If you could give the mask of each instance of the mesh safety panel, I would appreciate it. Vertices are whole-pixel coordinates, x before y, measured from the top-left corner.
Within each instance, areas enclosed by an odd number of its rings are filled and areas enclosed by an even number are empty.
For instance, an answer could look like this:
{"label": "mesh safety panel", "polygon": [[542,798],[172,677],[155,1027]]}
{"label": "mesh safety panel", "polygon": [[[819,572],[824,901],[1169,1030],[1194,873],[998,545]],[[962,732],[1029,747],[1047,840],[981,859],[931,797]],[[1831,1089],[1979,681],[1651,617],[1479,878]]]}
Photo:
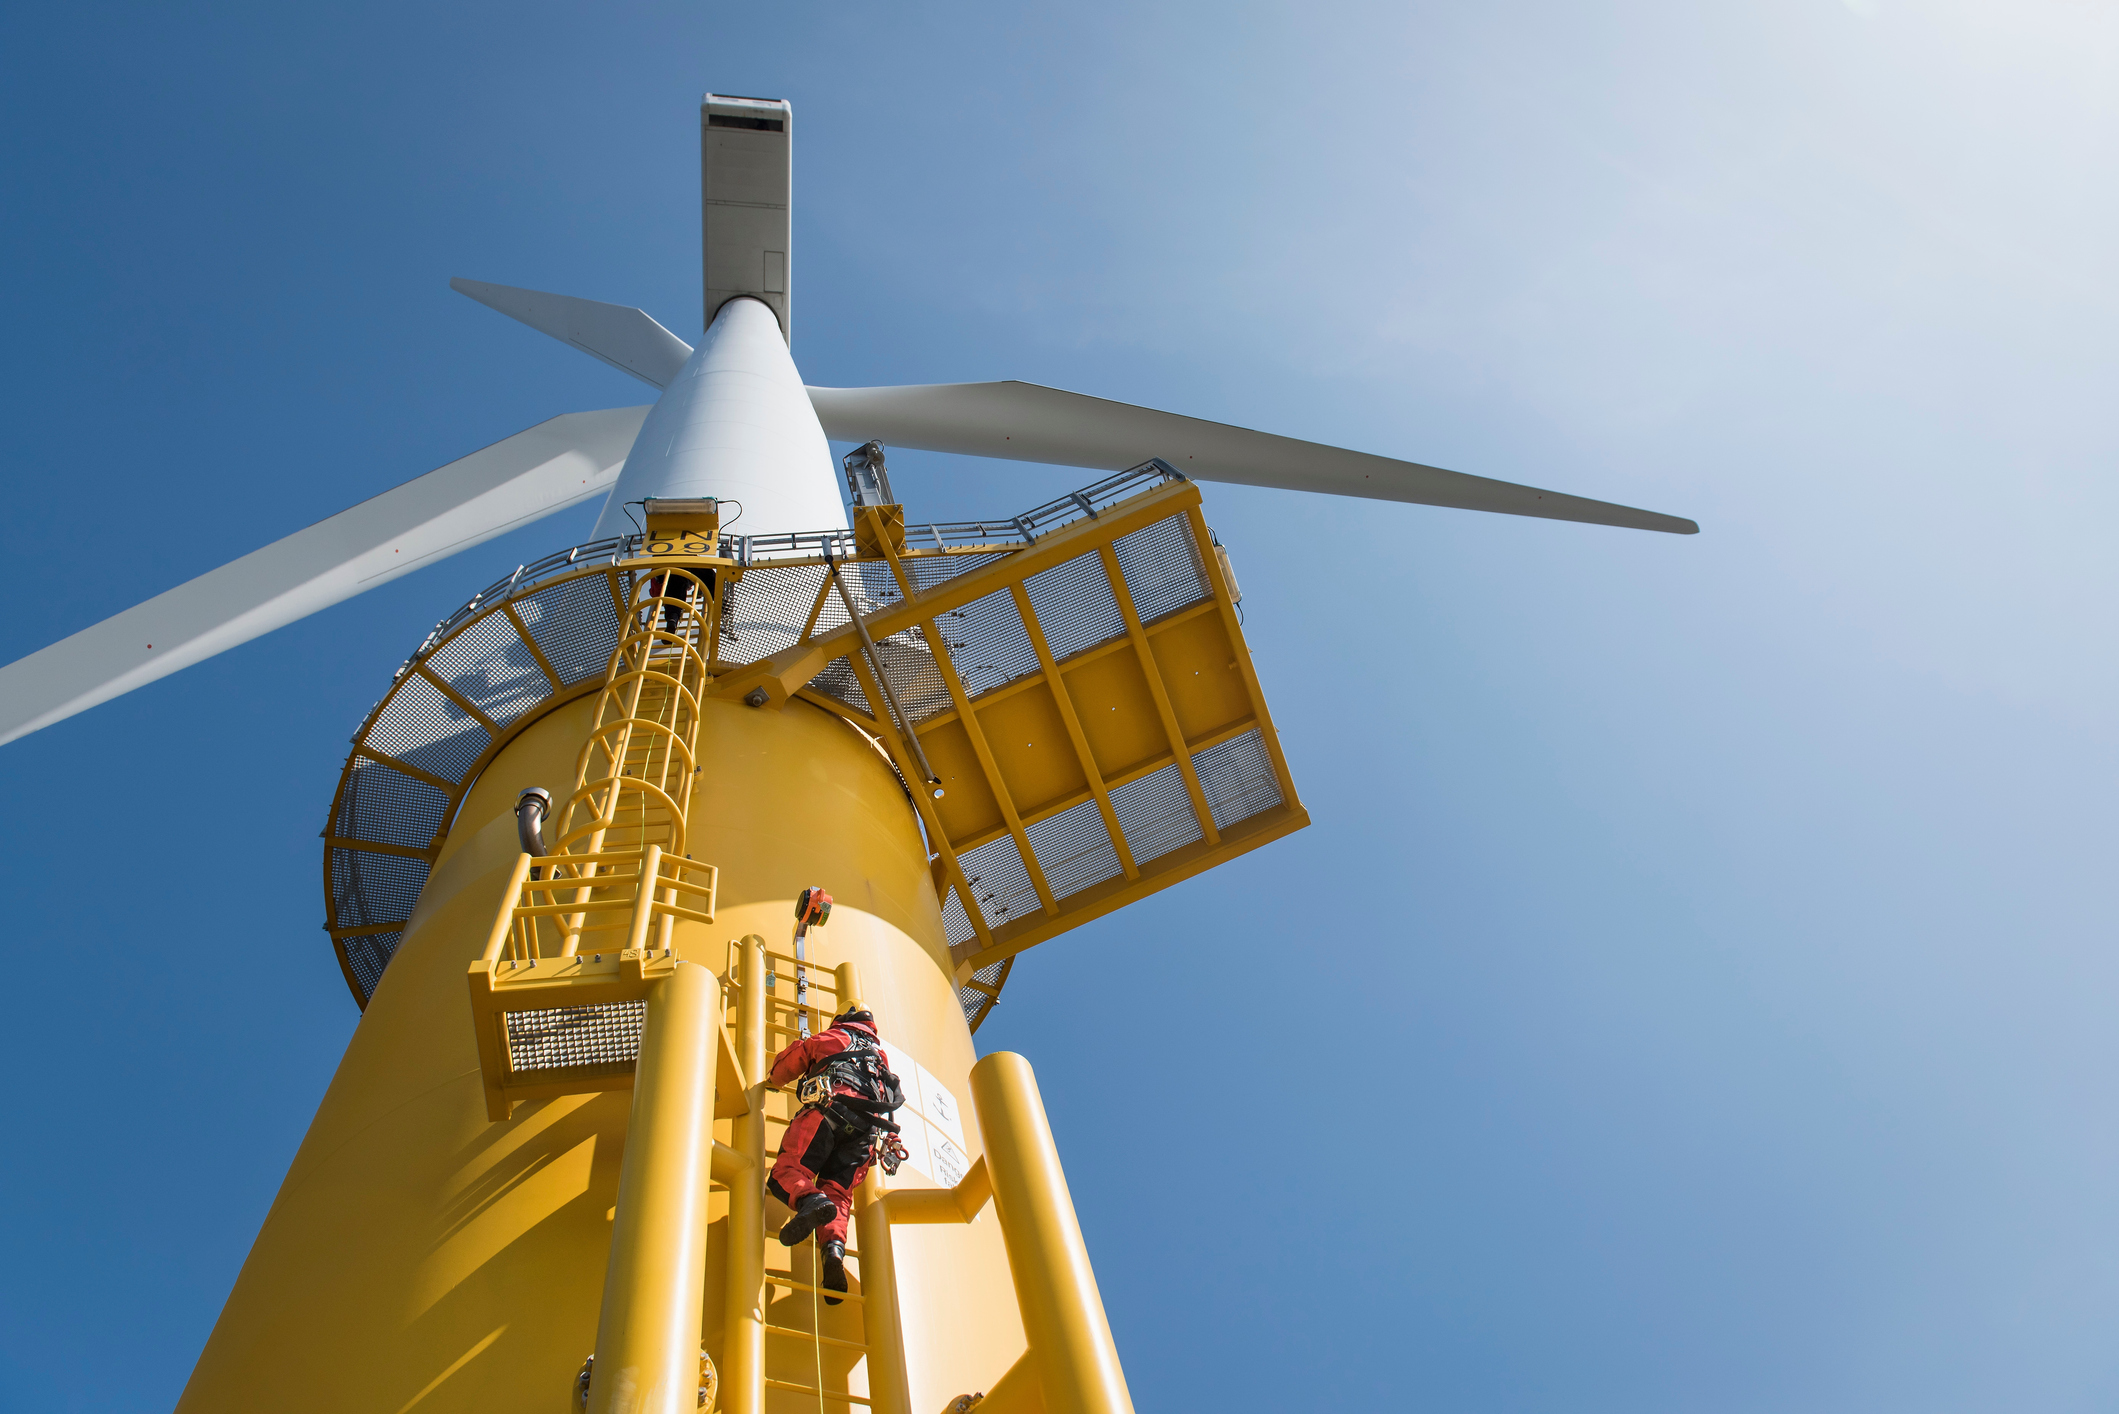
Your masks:
{"label": "mesh safety panel", "polygon": [[967,1025],[974,1031],[997,1003],[997,996],[1017,959],[1010,957],[977,970],[971,980],[982,984],[986,990],[969,986],[960,987],[958,991],[959,1000]]}
{"label": "mesh safety panel", "polygon": [[1195,766],[1217,827],[1222,828],[1282,804],[1284,798],[1260,732],[1254,729],[1195,755]]}
{"label": "mesh safety panel", "polygon": [[1181,773],[1173,763],[1110,791],[1113,807],[1137,863],[1147,861],[1203,838]]}
{"label": "mesh safety panel", "polygon": [[347,962],[364,998],[372,997],[375,987],[402,939],[402,930],[346,938],[341,940]]}
{"label": "mesh safety panel", "polygon": [[917,723],[951,708],[955,704],[923,632],[916,627],[877,641],[875,652],[900,709],[912,722]]}
{"label": "mesh safety panel", "polygon": [[[987,596],[962,610],[937,615],[935,624],[968,697],[975,697],[1021,671],[995,666],[1013,655],[1006,649],[988,656],[975,636],[966,648],[967,635],[980,635],[982,622],[993,614],[988,601],[999,599],[1006,610],[1006,621],[1021,652],[1028,652],[1028,641],[1005,593]],[[905,713],[918,723],[953,708],[954,704],[925,633],[915,627],[878,644],[890,673],[890,683]],[[906,562],[906,570],[916,592],[921,592],[997,560],[1000,555],[968,555]]]}
{"label": "mesh safety panel", "polygon": [[507,1013],[505,1018],[511,1071],[518,1072],[637,1061],[646,1005],[644,999],[610,1003]]}
{"label": "mesh safety panel", "polygon": [[826,580],[823,565],[754,566],[724,590],[722,604],[722,627],[718,656],[727,663],[753,663],[797,642]]}
{"label": "mesh safety panel", "polygon": [[1175,610],[1206,599],[1210,594],[1189,525],[1184,519],[1173,516],[1121,537],[1112,544],[1139,617],[1149,623]]}
{"label": "mesh safety panel", "polygon": [[611,598],[609,582],[604,575],[591,574],[557,584],[516,601],[516,610],[562,681],[570,685],[589,678],[601,678],[617,640],[617,613]]}
{"label": "mesh safety panel", "polygon": [[448,818],[452,801],[446,792],[370,759],[357,757],[346,775],[330,831],[338,837],[383,842],[422,850],[431,846]]}
{"label": "mesh safety panel", "polygon": [[880,709],[869,701],[847,659],[842,657],[834,660],[807,685],[808,689],[837,700],[873,719],[881,717]]}
{"label": "mesh safety panel", "polygon": [[[923,629],[915,625],[876,641],[878,665],[904,715],[914,724],[952,709],[955,703]],[[793,625],[766,652],[792,644],[826,583],[822,566],[767,567],[748,570],[737,589],[747,589],[763,575],[758,596],[771,598],[775,608],[756,611],[754,617],[783,625],[786,615],[793,615]],[[902,601],[903,596],[887,562],[864,562],[839,566],[843,582],[864,618]],[[956,555],[903,562],[917,593],[1004,557],[996,553]],[[850,666],[840,658],[809,683],[809,689],[835,699],[872,717],[879,711],[862,692]],[[820,636],[844,628],[851,622],[836,588],[826,593],[813,633]],[[1002,600],[1013,632],[1013,656],[1028,655],[1033,671],[1036,661],[1006,593],[986,598]],[[954,645],[975,606],[938,616],[937,630]],[[992,673],[965,678],[966,694],[976,695],[996,684]],[[952,649],[961,676],[969,665],[987,661]],[[746,649],[741,661],[750,662],[767,654]]]}
{"label": "mesh safety panel", "polygon": [[1123,869],[1096,802],[1092,799],[1025,826],[1025,834],[1055,898],[1063,899],[1090,886],[1121,874]]}
{"label": "mesh safety panel", "polygon": [[1126,629],[1099,557],[1093,554],[1070,560],[1030,577],[1024,586],[1055,658],[1063,661],[1088,648],[1125,635]]}
{"label": "mesh safety panel", "polygon": [[551,684],[505,614],[492,614],[476,620],[434,652],[426,666],[500,726],[506,727],[550,695]]}
{"label": "mesh safety panel", "polygon": [[969,941],[976,936],[974,927],[963,906],[960,893],[955,887],[948,887],[943,895],[942,912],[946,940],[953,947]]}
{"label": "mesh safety panel", "polygon": [[923,591],[1004,558],[1013,550],[906,561],[905,567],[917,591]]}
{"label": "mesh safety panel", "polygon": [[1012,836],[1004,836],[962,854],[959,859],[988,927],[997,927],[1023,915],[1036,913],[1041,906]]}
{"label": "mesh safety panel", "polygon": [[974,698],[1017,679],[1039,672],[1040,665],[1011,594],[1005,590],[986,595],[961,609],[938,616],[936,624],[946,637],[950,654],[967,691]]}
{"label": "mesh safety panel", "polygon": [[[898,603],[902,597],[887,564],[872,563],[840,564],[839,569],[841,581],[864,617]],[[821,635],[846,627],[850,621],[844,603],[837,588],[826,591],[816,622],[815,633]],[[816,567],[819,587],[824,584],[822,567]],[[804,603],[805,614],[812,605]]]}
{"label": "mesh safety panel", "polygon": [[450,781],[458,781],[493,740],[481,725],[425,679],[413,674],[401,682],[363,739],[369,747]]}
{"label": "mesh safety panel", "polygon": [[356,927],[388,922],[397,923],[408,920],[430,869],[427,860],[336,848],[327,851],[332,925],[339,927]]}

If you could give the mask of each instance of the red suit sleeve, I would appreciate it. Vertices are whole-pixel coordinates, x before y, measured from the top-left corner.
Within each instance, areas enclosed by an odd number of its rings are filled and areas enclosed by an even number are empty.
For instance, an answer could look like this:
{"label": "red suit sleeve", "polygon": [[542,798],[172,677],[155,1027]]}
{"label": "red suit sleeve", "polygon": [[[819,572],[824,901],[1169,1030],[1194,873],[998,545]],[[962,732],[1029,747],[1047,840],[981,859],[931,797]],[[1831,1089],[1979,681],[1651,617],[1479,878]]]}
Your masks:
{"label": "red suit sleeve", "polygon": [[793,1042],[775,1057],[767,1079],[769,1086],[783,1087],[798,1079],[815,1065],[846,1048],[846,1039],[839,1031],[827,1029],[810,1037]]}

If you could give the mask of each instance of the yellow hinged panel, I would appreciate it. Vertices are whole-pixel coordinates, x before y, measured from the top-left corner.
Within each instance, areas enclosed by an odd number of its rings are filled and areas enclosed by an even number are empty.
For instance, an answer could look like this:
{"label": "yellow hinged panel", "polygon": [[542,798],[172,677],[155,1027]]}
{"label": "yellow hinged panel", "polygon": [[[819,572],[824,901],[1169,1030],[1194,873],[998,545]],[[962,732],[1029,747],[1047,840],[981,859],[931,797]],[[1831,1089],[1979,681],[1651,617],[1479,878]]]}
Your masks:
{"label": "yellow hinged panel", "polygon": [[[786,593],[786,621],[805,620],[793,643],[718,676],[709,691],[776,707],[795,694],[851,719],[885,743],[925,824],[968,1015],[980,1019],[1015,953],[1306,825],[1239,624],[1225,558],[1202,518],[1198,488],[1163,468],[1158,485],[1099,504],[1095,487],[1072,498],[1081,514],[1022,545],[961,550],[977,563],[940,564],[950,549],[877,507],[856,508],[856,559],[748,567],[736,592],[747,606]],[[860,617],[836,611],[840,593]]]}

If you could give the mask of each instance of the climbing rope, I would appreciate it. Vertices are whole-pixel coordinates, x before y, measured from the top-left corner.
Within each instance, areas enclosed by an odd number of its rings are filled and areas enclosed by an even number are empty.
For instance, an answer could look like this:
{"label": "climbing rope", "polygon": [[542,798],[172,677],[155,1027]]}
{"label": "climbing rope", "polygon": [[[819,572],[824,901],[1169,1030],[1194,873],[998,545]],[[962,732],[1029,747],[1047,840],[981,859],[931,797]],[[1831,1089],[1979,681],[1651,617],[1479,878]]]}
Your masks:
{"label": "climbing rope", "polygon": [[819,1414],[825,1414],[821,1353],[821,1318],[820,1291],[822,1276],[822,1253],[821,1238],[813,1234],[811,1241],[812,1259],[812,1332]]}
{"label": "climbing rope", "polygon": [[[811,1036],[811,1024],[807,1001],[806,937],[810,927],[824,925],[828,920],[832,905],[832,898],[820,885],[803,889],[796,902],[793,947],[795,962],[795,997],[798,1035],[805,1040]],[[822,1370],[821,1289],[823,1274],[823,1251],[821,1234],[813,1233],[809,1244],[812,1254],[811,1273],[813,1362],[819,1414],[825,1414],[825,1395]]]}

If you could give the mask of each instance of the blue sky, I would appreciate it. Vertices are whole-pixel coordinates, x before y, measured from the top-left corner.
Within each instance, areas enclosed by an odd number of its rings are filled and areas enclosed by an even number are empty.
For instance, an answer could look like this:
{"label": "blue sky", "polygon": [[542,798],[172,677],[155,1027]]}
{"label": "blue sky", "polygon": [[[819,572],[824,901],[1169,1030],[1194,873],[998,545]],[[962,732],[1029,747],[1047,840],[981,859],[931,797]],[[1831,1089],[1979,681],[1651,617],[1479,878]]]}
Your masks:
{"label": "blue sky", "polygon": [[[1311,830],[1026,956],[980,1042],[1037,1064],[1138,1406],[1237,1410],[1370,1404],[1457,1411],[2097,1410],[2119,1401],[2119,1134],[2113,1123],[2114,452],[2119,19],[2089,3],[1811,0],[1726,4],[858,6],[17,6],[0,16],[0,350],[6,415],[3,661],[557,411],[643,402],[645,389],[448,291],[453,274],[642,305],[687,338],[699,328],[696,110],[702,89],[789,97],[798,113],[794,353],[812,383],[1022,378],[1698,518],[1696,539],[1208,487]],[[587,535],[586,509],[490,544],[0,751],[0,855],[15,1002],[0,1033],[11,1115],[0,1180],[0,1408],[158,1411],[173,1404],[356,1018],[322,932],[317,837],[350,733],[430,623],[515,562]],[[897,454],[892,480],[923,515],[1020,509],[1085,479],[1065,470]]]}

